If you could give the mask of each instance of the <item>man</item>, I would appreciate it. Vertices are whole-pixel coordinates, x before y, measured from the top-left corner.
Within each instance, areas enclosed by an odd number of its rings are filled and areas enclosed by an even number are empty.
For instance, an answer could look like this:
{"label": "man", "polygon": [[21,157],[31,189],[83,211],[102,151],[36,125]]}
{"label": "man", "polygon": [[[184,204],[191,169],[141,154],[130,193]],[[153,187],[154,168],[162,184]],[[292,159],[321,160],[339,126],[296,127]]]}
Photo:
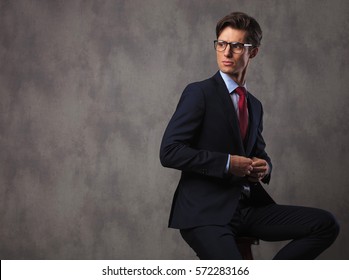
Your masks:
{"label": "man", "polygon": [[339,227],[335,219],[330,213],[323,210],[303,207],[277,205],[262,187],[261,182],[269,183],[273,164],[265,150],[265,143],[262,136],[263,110],[260,101],[246,90],[246,77],[249,63],[258,53],[262,35],[261,28],[255,19],[243,13],[231,13],[220,20],[217,24],[216,31],[217,39],[214,43],[219,71],[212,77],[206,80],[190,84],[185,88],[175,112],[164,134],[160,151],[160,159],[163,166],[182,170],[182,175],[174,196],[169,223],[170,227],[180,229],[181,235],[201,259],[242,259],[234,240],[238,236],[252,236],[268,241],[293,240],[276,254],[275,259],[314,259],[334,242],[339,232]]}

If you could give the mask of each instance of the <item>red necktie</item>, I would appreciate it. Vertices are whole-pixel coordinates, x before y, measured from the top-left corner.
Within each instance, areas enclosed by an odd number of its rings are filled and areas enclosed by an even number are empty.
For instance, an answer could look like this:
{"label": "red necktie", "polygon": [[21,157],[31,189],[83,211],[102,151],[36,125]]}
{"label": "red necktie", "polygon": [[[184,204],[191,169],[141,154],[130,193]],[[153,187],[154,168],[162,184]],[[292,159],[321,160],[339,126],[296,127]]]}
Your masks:
{"label": "red necktie", "polygon": [[235,89],[235,91],[239,96],[238,106],[239,114],[239,121],[241,136],[244,142],[247,133],[248,123],[248,113],[247,108],[246,93],[246,89],[243,87],[239,87]]}

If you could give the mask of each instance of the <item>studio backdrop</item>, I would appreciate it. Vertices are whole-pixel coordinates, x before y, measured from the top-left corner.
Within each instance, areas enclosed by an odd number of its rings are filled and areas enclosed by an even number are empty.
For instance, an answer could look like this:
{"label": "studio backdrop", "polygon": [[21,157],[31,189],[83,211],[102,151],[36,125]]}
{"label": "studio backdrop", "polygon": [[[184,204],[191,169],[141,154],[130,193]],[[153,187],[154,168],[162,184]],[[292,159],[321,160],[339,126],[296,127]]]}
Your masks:
{"label": "studio backdrop", "polygon": [[[12,1],[0,0],[0,255],[1,259],[196,259],[195,255],[181,238],[178,231],[166,228],[171,202],[180,175],[179,171],[162,168],[159,161],[159,146],[165,128],[186,84],[211,77],[217,70],[213,45],[216,21],[232,11],[242,11],[256,18],[265,33],[258,56],[251,62],[247,86],[264,104],[264,135],[274,166],[272,180],[267,189],[278,203],[318,207],[334,212],[341,225],[341,233],[333,246],[321,255],[321,259],[349,259],[349,76],[349,2],[345,0],[278,1],[274,0],[164,1],[158,0],[102,1],[96,0],[54,1],[24,0]],[[283,244],[279,242],[263,242],[254,248],[255,259],[270,259]]]}

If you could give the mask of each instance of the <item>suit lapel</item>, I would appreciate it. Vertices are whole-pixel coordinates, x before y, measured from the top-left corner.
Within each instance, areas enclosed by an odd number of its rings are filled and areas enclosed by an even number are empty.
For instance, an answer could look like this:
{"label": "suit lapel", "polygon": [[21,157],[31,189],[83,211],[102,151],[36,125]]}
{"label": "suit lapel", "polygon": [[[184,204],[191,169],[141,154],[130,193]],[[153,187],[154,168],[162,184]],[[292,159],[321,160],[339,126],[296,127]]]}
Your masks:
{"label": "suit lapel", "polygon": [[239,124],[238,117],[235,110],[234,105],[226,86],[219,72],[218,72],[212,77],[216,80],[217,84],[217,94],[222,104],[222,106],[224,113],[227,117],[227,120],[233,132],[239,146],[239,150],[244,154],[241,155],[245,155],[245,150],[243,142],[241,138]]}

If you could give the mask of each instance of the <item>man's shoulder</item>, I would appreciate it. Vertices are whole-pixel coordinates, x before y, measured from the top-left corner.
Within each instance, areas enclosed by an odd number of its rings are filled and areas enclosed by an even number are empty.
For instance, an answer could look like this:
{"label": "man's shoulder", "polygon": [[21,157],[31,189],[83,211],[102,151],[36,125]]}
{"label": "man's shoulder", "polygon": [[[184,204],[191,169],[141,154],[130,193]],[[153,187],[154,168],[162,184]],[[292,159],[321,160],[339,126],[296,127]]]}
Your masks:
{"label": "man's shoulder", "polygon": [[187,85],[187,88],[196,89],[194,88],[200,89],[198,88],[204,89],[208,89],[212,87],[216,87],[221,82],[220,79],[222,79],[219,74],[219,72],[216,73],[216,74],[209,78],[191,83]]}
{"label": "man's shoulder", "polygon": [[261,101],[249,91],[248,92],[248,98],[253,102],[260,103],[261,105]]}
{"label": "man's shoulder", "polygon": [[263,106],[261,101],[251,93],[249,91],[248,93],[248,98],[250,103],[252,107],[252,109],[257,110],[257,109],[260,110],[260,109],[263,110]]}

